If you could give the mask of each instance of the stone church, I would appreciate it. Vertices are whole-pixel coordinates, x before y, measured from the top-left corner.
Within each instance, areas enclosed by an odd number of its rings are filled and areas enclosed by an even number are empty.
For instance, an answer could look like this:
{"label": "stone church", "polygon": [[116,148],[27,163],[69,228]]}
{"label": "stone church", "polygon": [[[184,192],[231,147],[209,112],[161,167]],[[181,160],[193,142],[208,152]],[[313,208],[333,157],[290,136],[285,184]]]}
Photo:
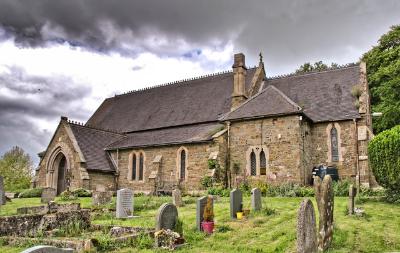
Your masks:
{"label": "stone church", "polygon": [[100,184],[111,190],[127,187],[139,192],[167,191],[178,186],[188,191],[201,190],[201,179],[214,173],[209,167],[210,159],[222,168],[229,168],[230,184],[234,186],[238,179],[275,184],[289,181],[304,185],[311,183],[312,167],[322,164],[336,166],[341,179],[352,178],[366,185],[374,182],[368,163],[367,144],[372,135],[369,91],[366,76],[366,66],[363,62],[317,72],[313,72],[268,78],[261,58],[257,67],[247,68],[244,54],[234,54],[233,70],[129,92],[105,99],[85,124],[74,122],[63,116],[46,150],[38,155],[41,159],[36,174],[35,184],[40,187],[54,187],[60,193],[68,187],[94,189]]}

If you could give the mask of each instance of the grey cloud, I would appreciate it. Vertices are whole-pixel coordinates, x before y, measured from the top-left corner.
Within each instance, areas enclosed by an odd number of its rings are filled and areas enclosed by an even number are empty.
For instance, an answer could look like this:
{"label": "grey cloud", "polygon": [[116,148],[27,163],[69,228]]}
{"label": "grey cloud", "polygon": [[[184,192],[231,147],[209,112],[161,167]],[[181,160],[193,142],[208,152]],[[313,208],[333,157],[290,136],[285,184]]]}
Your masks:
{"label": "grey cloud", "polygon": [[[17,41],[25,45],[40,45],[47,40],[68,40],[103,52],[116,51],[134,55],[136,50],[151,51],[161,55],[171,55],[176,56],[193,47],[214,46],[222,46],[232,40],[236,49],[249,53],[250,59],[254,62],[259,50],[264,52],[268,67],[277,71],[289,65],[298,64],[308,60],[328,60],[342,62],[350,58],[354,62],[354,54],[369,48],[389,26],[400,22],[400,2],[393,0],[384,1],[372,0],[368,1],[358,0],[344,1],[340,0],[326,1],[309,0],[295,1],[288,0],[276,1],[254,0],[250,1],[228,0],[204,0],[200,1],[172,0],[167,1],[157,0],[138,1],[122,0],[118,1],[98,0],[83,1],[79,0],[52,1],[42,0],[31,1],[13,0],[2,0],[0,4],[0,23],[17,37]],[[61,31],[52,36],[51,30]],[[113,25],[107,29],[107,23]],[[190,48],[184,48],[188,43]]]}

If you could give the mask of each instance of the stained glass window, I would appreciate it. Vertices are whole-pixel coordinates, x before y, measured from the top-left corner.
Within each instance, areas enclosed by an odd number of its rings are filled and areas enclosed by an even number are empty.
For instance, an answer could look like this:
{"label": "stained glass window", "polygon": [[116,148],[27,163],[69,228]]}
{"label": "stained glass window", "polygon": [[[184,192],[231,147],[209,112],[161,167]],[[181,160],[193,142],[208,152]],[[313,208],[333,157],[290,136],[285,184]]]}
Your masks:
{"label": "stained glass window", "polygon": [[185,175],[186,161],[186,154],[185,150],[183,150],[181,151],[180,164],[180,179],[185,179]]}
{"label": "stained glass window", "polygon": [[260,153],[260,175],[266,175],[266,156],[264,151],[262,150]]}
{"label": "stained glass window", "polygon": [[339,160],[338,142],[338,138],[337,131],[335,127],[334,126],[331,130],[331,149],[332,161],[335,162]]}
{"label": "stained glass window", "polygon": [[137,155],[133,154],[132,159],[132,171],[131,180],[136,180],[136,168],[137,170],[136,163],[136,156]]}
{"label": "stained glass window", "polygon": [[144,164],[144,160],[143,153],[140,153],[139,162],[139,180],[143,180]]}
{"label": "stained glass window", "polygon": [[254,176],[256,175],[256,156],[253,150],[250,155],[250,163],[251,175]]}

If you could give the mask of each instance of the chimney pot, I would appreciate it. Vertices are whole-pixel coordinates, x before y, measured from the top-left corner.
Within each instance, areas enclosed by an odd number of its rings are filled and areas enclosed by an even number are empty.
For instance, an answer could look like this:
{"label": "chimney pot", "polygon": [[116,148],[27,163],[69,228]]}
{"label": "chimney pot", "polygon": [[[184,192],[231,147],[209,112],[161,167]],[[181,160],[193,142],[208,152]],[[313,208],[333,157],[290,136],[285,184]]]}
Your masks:
{"label": "chimney pot", "polygon": [[233,68],[242,67],[246,69],[247,69],[245,65],[245,55],[242,53],[238,53],[234,55],[234,63],[232,67]]}

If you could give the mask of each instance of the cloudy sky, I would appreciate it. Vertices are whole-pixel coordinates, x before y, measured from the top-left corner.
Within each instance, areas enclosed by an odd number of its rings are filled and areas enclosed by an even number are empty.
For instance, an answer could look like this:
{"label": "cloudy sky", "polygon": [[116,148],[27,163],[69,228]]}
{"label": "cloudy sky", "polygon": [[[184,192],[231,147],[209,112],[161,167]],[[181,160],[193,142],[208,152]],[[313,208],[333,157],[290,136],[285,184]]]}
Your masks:
{"label": "cloudy sky", "polygon": [[259,51],[263,52],[267,75],[271,76],[291,72],[304,62],[322,61],[343,64],[356,61],[377,42],[381,34],[385,33],[391,25],[400,24],[400,1],[394,0],[332,0],[328,1],[304,0],[282,0],[278,1],[256,0],[243,1],[239,0],[121,0],[117,1],[101,0],[38,0],[32,1],[0,0],[0,155],[15,145],[23,147],[37,163],[36,153],[45,149],[62,115],[84,123],[104,99],[115,94],[172,81],[201,75],[231,68],[233,53],[244,52],[248,66],[257,65]]}

